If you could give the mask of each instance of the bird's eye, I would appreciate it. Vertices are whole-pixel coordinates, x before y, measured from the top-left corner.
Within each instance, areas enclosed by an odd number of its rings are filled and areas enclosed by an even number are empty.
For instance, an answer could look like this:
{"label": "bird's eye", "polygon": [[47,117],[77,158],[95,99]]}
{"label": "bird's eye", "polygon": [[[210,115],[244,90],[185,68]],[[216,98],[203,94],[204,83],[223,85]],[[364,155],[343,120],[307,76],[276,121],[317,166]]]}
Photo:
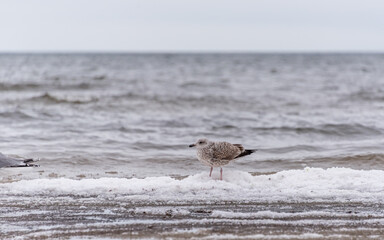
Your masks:
{"label": "bird's eye", "polygon": [[202,144],[204,142],[200,141],[199,144]]}

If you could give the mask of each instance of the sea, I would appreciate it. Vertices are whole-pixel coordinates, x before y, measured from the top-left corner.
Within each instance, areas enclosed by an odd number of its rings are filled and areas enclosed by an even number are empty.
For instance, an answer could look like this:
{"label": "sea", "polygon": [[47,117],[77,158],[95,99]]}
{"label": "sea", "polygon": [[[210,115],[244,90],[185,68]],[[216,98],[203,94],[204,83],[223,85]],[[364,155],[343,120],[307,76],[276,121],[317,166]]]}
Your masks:
{"label": "sea", "polygon": [[[0,152],[9,156],[39,159],[39,168],[0,168],[0,239],[352,239],[384,239],[384,54],[353,53],[0,53]],[[187,147],[201,138],[235,143],[258,151],[223,167],[223,181],[219,181],[219,169],[215,168],[209,178],[209,168],[197,161],[195,149]]]}

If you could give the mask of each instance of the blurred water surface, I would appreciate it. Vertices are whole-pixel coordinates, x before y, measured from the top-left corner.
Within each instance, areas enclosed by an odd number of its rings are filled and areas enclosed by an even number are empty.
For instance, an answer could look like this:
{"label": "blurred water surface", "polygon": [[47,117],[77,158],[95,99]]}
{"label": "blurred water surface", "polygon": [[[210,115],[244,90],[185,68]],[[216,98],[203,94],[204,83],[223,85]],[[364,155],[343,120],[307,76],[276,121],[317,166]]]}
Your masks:
{"label": "blurred water surface", "polygon": [[[260,148],[257,153],[236,162],[227,167],[249,172],[271,172],[305,167],[348,167],[358,169],[384,169],[384,54],[0,54],[0,151],[5,154],[40,158],[42,167],[29,171],[22,170],[24,178],[65,176],[71,178],[98,177],[102,176],[139,177],[171,175],[183,176],[206,170],[196,159],[195,153],[187,146],[203,136],[213,140],[241,143],[247,148]],[[19,170],[4,170],[3,174],[16,179]]]}

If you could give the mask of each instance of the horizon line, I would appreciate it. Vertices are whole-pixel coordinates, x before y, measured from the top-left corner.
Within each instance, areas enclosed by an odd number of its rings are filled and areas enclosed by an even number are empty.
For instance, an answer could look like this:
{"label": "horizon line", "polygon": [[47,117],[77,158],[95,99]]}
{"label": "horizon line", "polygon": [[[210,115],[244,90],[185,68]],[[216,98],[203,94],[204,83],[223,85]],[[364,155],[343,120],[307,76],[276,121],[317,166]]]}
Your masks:
{"label": "horizon line", "polygon": [[384,50],[139,50],[141,51],[135,50],[16,50],[6,51],[0,50],[0,54],[384,54]]}

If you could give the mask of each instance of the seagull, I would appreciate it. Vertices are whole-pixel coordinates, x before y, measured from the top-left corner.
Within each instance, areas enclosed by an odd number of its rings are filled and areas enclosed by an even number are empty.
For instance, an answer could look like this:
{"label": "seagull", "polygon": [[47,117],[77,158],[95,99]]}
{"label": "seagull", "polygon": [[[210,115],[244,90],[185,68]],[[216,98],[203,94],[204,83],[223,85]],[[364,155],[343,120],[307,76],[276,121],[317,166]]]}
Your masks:
{"label": "seagull", "polygon": [[7,167],[38,167],[39,165],[34,164],[35,160],[33,159],[19,159],[6,156],[1,153],[0,154],[0,168]]}
{"label": "seagull", "polygon": [[226,142],[212,142],[207,139],[203,138],[204,139],[200,139],[194,144],[189,145],[189,147],[197,147],[197,157],[199,161],[206,165],[211,167],[209,176],[211,177],[213,167],[220,167],[220,180],[222,180],[222,166],[227,164],[234,159],[249,155],[258,150],[255,149],[250,150],[245,148],[240,144],[233,144]]}

